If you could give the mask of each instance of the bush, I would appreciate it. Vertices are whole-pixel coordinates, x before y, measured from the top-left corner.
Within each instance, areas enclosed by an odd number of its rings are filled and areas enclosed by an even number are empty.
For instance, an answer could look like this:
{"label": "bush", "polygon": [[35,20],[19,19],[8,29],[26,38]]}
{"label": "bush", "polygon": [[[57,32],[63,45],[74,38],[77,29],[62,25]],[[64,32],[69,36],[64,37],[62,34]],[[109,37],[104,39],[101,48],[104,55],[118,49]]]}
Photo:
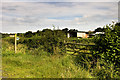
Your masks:
{"label": "bush", "polygon": [[41,41],[43,46],[44,46],[44,49],[48,52],[56,54],[59,53],[63,53],[64,51],[64,45],[65,33],[63,31],[59,30],[55,30],[53,31],[49,31],[43,32],[43,37],[41,37]]}
{"label": "bush", "polygon": [[95,45],[96,49],[95,47],[96,52],[95,55],[97,54],[98,55],[107,61],[107,62],[112,63],[115,65],[120,67],[120,36],[118,36],[118,32],[119,32],[117,28],[119,27],[120,29],[120,26],[116,26],[110,25],[112,26],[106,26],[105,32],[104,36],[98,35],[97,37],[96,35],[95,41],[96,47]]}
{"label": "bush", "polygon": [[94,56],[96,58],[100,58],[104,60],[105,62],[114,66],[114,70],[116,68],[120,68],[120,35],[119,34],[120,30],[120,26],[114,25],[116,26],[112,25],[108,25],[110,26],[106,25],[105,30],[105,31],[104,35],[100,35],[100,34],[96,36],[94,41],[96,45],[95,44],[94,51],[95,49]]}
{"label": "bush", "polygon": [[8,37],[1,39],[5,41],[6,41],[13,44],[15,43],[15,38],[13,37]]}
{"label": "bush", "polygon": [[65,33],[63,31],[59,30],[55,30],[53,31],[49,29],[44,29],[41,34],[40,36],[36,35],[35,35],[32,37],[28,38],[24,38],[24,41],[23,39],[18,41],[18,43],[23,43],[27,45],[29,50],[32,49],[34,49],[39,50],[37,49],[38,47],[40,51],[40,49],[48,52],[49,53],[54,53],[55,54],[60,53],[64,53],[65,50],[64,45]]}

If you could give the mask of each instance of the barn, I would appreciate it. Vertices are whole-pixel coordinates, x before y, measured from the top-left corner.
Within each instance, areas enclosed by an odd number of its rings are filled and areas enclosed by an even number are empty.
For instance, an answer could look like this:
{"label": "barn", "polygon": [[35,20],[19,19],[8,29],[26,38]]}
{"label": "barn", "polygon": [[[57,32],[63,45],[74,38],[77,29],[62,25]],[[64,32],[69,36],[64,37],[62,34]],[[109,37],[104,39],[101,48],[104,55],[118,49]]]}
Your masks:
{"label": "barn", "polygon": [[68,38],[72,37],[83,38],[88,38],[89,37],[88,32],[82,31],[75,31],[71,32],[68,32],[67,35]]}

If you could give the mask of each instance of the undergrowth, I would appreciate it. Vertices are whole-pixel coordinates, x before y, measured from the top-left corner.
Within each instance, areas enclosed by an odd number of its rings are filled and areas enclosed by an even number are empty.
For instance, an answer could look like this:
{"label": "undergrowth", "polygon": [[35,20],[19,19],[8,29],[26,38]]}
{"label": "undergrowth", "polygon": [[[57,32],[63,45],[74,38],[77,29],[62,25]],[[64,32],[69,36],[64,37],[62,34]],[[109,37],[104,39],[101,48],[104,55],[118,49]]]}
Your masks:
{"label": "undergrowth", "polygon": [[[6,78],[93,78],[90,73],[80,66],[76,66],[73,59],[75,58],[69,55],[62,55],[58,54],[54,55],[50,55],[50,54],[44,51],[37,49],[27,50],[27,46],[20,44],[18,46],[18,51],[15,55],[14,50],[14,44],[3,41],[2,52],[2,76]],[[35,53],[36,55],[33,54]]]}

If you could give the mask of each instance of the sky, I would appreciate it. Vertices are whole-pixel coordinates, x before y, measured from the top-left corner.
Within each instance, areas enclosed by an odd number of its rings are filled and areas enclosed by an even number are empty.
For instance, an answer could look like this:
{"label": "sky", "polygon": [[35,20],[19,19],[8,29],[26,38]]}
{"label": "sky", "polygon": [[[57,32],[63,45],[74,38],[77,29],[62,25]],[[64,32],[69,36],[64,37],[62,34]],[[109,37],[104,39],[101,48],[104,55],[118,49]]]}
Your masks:
{"label": "sky", "polygon": [[0,10],[2,13],[0,18],[2,18],[2,21],[1,19],[0,23],[2,23],[2,31],[0,32],[7,33],[20,33],[29,31],[33,31],[34,32],[38,30],[47,29],[45,28],[53,29],[53,24],[55,27],[55,29],[62,29],[66,28],[71,29],[76,29],[80,31],[87,31],[96,29],[96,28],[105,26],[107,24],[111,24],[113,20],[114,22],[118,21],[118,0],[106,0],[106,2],[99,2],[101,1],[96,2],[95,0],[90,0],[92,1],[86,2],[89,0],[87,0],[82,1],[74,0],[74,3],[73,0],[61,0],[61,2],[57,2],[56,0],[52,0],[52,2],[51,2],[48,0],[46,0],[46,2],[42,0],[20,0],[6,0],[2,1],[2,9]]}

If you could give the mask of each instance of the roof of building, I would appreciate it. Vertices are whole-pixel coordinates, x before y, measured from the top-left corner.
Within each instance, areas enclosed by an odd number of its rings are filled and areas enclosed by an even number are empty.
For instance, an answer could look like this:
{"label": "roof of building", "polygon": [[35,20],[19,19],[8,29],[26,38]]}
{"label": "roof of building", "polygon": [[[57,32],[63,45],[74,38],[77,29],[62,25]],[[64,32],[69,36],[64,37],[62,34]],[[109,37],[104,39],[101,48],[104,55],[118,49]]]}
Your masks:
{"label": "roof of building", "polygon": [[[89,32],[83,31],[72,31],[73,32],[83,33],[87,33]],[[72,32],[70,31],[68,31],[68,32]]]}
{"label": "roof of building", "polygon": [[94,34],[104,34],[104,32],[97,32]]}
{"label": "roof of building", "polygon": [[98,32],[94,33],[89,35],[92,35],[103,34],[105,33],[103,32]]}
{"label": "roof of building", "polygon": [[76,32],[87,33],[84,31],[78,31]]}

